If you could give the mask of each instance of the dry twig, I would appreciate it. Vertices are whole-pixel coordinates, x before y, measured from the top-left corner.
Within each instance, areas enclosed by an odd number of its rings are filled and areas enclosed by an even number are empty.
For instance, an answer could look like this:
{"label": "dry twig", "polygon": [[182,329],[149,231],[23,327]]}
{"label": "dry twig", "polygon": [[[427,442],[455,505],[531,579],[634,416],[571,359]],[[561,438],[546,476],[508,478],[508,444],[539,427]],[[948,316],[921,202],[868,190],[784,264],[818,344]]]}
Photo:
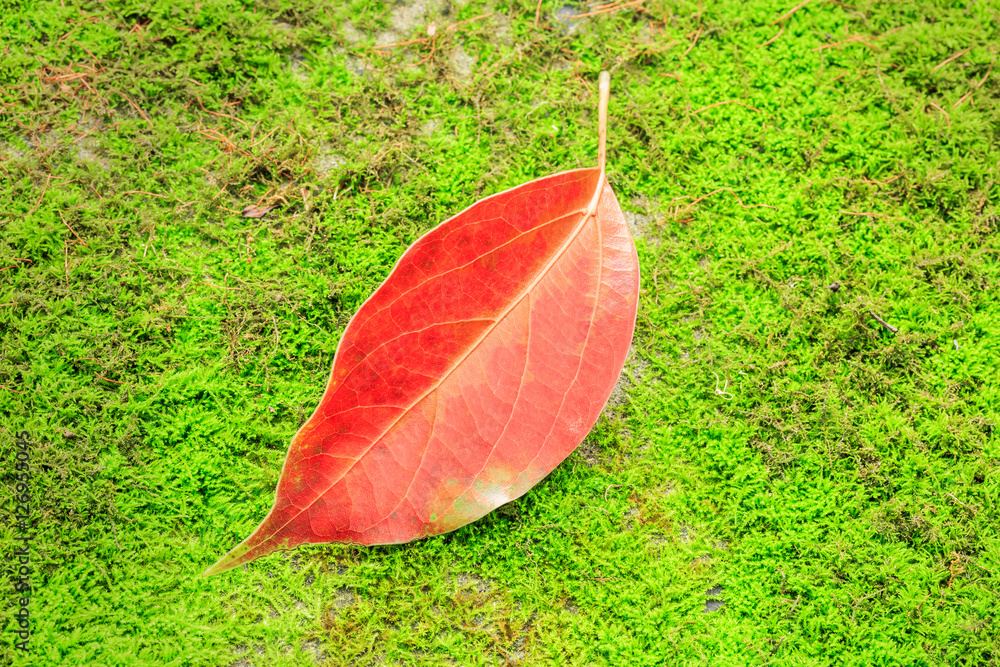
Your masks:
{"label": "dry twig", "polygon": [[870,310],[867,312],[884,328],[891,333],[895,334],[898,333],[898,328],[888,323],[876,313]]}
{"label": "dry twig", "polygon": [[943,67],[949,63],[955,60],[971,50],[973,46],[971,46],[954,54],[943,61],[934,67],[931,71],[932,73]]}
{"label": "dry twig", "polygon": [[571,19],[584,18],[603,14],[613,12],[632,7],[636,7],[644,3],[646,0],[632,0],[634,1],[621,4],[615,2],[605,5],[601,5],[591,11],[586,13],[567,16],[566,19]]}

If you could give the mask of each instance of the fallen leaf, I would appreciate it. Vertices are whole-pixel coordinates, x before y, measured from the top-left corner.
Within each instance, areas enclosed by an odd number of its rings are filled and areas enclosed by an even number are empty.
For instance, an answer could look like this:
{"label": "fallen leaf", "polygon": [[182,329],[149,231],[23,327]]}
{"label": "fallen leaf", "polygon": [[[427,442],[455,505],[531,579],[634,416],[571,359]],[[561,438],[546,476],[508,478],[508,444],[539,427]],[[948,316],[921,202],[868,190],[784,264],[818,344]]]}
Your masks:
{"label": "fallen leaf", "polygon": [[276,207],[274,206],[247,206],[242,211],[242,216],[246,218],[261,218]]}
{"label": "fallen leaf", "polygon": [[527,492],[577,447],[598,418],[624,365],[635,325],[639,282],[638,258],[626,222],[604,172],[609,75],[601,73],[598,167],[569,171],[535,180],[479,201],[418,239],[403,255],[389,276],[352,318],[339,343],[329,383],[316,411],[292,439],[269,514],[252,534],[204,573],[219,573],[272,552],[308,543],[346,542],[364,544],[400,543],[457,529]]}

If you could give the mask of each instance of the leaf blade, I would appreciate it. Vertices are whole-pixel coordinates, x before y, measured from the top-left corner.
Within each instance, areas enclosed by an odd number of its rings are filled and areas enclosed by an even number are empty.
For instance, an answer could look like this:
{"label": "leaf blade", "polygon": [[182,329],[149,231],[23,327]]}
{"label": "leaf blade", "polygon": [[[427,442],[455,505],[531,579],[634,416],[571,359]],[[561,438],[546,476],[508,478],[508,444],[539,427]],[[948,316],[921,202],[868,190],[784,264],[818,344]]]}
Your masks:
{"label": "leaf blade", "polygon": [[[601,169],[578,169],[531,181],[480,201],[431,230],[410,247],[387,278],[350,321],[338,348],[328,387],[315,413],[294,437],[279,480],[274,507],[257,529],[204,574],[215,574],[279,549],[311,542],[398,543],[456,529],[526,492],[576,447],[595,422],[624,363],[634,327],[638,292],[638,259],[621,210]],[[537,360],[529,367],[533,321]],[[515,396],[509,394],[516,381],[509,369],[520,367]],[[592,284],[593,294],[580,288]]]}

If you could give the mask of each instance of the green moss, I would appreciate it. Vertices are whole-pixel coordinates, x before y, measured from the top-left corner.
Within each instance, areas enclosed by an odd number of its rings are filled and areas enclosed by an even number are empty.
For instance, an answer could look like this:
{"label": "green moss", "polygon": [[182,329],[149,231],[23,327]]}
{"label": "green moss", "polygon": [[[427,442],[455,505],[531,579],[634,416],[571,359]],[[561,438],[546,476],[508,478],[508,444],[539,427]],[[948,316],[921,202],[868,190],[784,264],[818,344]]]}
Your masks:
{"label": "green moss", "polygon": [[[809,3],[775,24],[796,2],[645,2],[644,8],[567,20],[586,6],[545,0],[537,27],[534,2],[384,4],[281,1],[247,4],[213,0],[200,3],[27,3],[0,19],[0,336],[0,440],[4,545],[13,545],[14,434],[26,428],[33,439],[33,654],[12,649],[16,594],[5,586],[2,657],[16,664],[182,665],[405,664],[846,664],[857,665],[996,664],[999,648],[995,612],[1000,565],[998,405],[1000,74],[994,72],[1000,12],[992,3]],[[399,547],[305,547],[208,580],[196,576],[251,531],[267,511],[287,444],[321,395],[340,331],[416,236],[479,198],[529,179],[595,162],[596,73],[613,70],[609,176],[638,232],[643,285],[637,337],[623,392],[578,451],[527,496],[454,533]],[[423,37],[428,20],[439,27],[435,46],[369,47]],[[261,219],[240,216],[251,205],[278,206]]]}

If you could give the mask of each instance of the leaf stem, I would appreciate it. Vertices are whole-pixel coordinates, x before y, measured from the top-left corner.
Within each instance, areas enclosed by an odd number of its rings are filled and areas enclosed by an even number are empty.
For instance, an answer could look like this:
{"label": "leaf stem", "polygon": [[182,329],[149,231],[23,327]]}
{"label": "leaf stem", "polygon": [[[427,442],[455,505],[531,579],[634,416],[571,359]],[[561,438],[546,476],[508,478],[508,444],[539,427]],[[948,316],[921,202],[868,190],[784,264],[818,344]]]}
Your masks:
{"label": "leaf stem", "polygon": [[602,71],[599,76],[599,139],[598,166],[603,176],[605,169],[607,127],[607,116],[610,91],[610,74],[606,71]]}

